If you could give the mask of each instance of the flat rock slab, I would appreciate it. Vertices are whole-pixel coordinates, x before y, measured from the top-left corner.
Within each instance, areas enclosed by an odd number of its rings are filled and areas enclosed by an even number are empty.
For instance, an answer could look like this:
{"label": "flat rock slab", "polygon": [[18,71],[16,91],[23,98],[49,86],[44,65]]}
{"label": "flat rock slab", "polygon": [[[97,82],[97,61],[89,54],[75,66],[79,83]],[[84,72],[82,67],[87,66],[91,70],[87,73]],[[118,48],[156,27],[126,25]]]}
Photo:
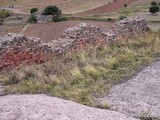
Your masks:
{"label": "flat rock slab", "polygon": [[129,115],[136,117],[141,117],[139,116],[145,114],[149,114],[151,117],[158,118],[156,117],[160,118],[160,61],[158,61],[153,64],[137,74],[136,76],[126,82],[121,84],[114,87],[109,95],[103,98],[99,99],[101,104],[102,103],[105,102],[109,102],[111,105],[111,109]]}
{"label": "flat rock slab", "polygon": [[8,96],[4,96],[0,97],[0,120],[137,120],[139,119],[132,118],[120,113],[114,111],[104,110],[96,108],[89,107],[73,102],[65,100],[59,98],[51,97],[44,95],[6,95]]}

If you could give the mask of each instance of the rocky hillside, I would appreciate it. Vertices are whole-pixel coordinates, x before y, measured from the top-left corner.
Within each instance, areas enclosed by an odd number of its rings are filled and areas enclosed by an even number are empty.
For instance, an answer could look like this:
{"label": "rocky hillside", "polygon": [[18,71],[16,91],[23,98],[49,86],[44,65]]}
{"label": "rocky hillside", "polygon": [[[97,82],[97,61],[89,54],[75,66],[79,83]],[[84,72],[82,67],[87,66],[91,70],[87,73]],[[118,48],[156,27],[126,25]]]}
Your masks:
{"label": "rocky hillside", "polygon": [[78,104],[74,102],[69,101],[60,99],[59,98],[51,97],[44,95],[10,95],[6,96],[0,97],[0,119],[3,120],[14,120],[12,119],[21,120],[137,120],[139,119],[132,118],[123,114],[117,112],[88,107],[83,105]]}

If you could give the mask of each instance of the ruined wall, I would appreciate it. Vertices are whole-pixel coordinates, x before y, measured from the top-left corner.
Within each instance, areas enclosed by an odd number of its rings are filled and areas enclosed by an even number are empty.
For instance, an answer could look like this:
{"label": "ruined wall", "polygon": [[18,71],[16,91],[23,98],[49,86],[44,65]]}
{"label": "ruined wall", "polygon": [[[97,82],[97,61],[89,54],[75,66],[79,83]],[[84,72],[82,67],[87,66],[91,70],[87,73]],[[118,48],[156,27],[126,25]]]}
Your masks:
{"label": "ruined wall", "polygon": [[136,18],[122,20],[117,22],[116,23],[108,32],[104,32],[98,27],[89,24],[83,23],[80,24],[74,27],[70,28],[67,29],[58,40],[53,40],[47,43],[44,43],[37,38],[25,37],[22,35],[13,34],[9,34],[1,38],[0,39],[0,69],[6,67],[10,67],[15,66],[21,64],[29,64],[34,62],[37,63],[41,63],[46,61],[50,59],[51,54],[58,55],[58,56],[66,53],[69,51],[74,51],[84,47],[91,44],[92,45],[103,45],[108,44],[106,45],[112,44],[119,39],[128,38],[141,35],[148,30],[147,24],[144,18],[140,17],[134,17]]}
{"label": "ruined wall", "polygon": [[83,47],[89,44],[96,45],[102,45],[106,44],[108,45],[112,44],[118,40],[120,39],[124,39],[131,38],[135,36],[139,36],[144,34],[143,33],[149,30],[147,26],[147,24],[146,20],[142,17],[134,17],[136,18],[122,20],[115,23],[115,24],[112,28],[107,31],[109,32],[103,32],[100,28],[86,23],[82,23],[74,27],[68,28],[62,35],[62,37],[57,40],[54,40],[48,43],[54,50],[57,53],[55,54],[65,53],[69,50],[73,49],[75,50]]}
{"label": "ruined wall", "polygon": [[1,38],[0,39],[0,69],[4,68],[5,67],[11,67],[16,66],[20,64],[40,63],[41,63],[48,60],[50,57],[52,53],[52,51],[48,46],[41,42],[39,38],[30,38],[32,37],[27,38],[20,34],[12,34],[10,33],[5,36]]}

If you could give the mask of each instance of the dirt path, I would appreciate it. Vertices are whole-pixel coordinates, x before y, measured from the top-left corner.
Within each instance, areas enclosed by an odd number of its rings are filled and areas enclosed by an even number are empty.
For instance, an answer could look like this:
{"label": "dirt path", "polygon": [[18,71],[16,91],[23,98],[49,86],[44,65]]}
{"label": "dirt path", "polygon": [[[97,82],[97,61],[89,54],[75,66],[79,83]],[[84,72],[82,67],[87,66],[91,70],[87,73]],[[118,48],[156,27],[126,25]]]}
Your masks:
{"label": "dirt path", "polygon": [[159,117],[160,119],[160,61],[153,64],[137,74],[137,75],[125,83],[118,85],[114,87],[109,95],[101,99],[99,99],[101,103],[105,102],[109,102],[111,105],[111,109],[126,114],[134,116],[139,116],[145,113],[150,115],[152,117]]}
{"label": "dirt path", "polygon": [[61,99],[44,95],[9,95],[7,96],[1,96],[0,99],[0,120],[137,120],[139,119],[132,118],[120,113],[112,111],[88,107],[77,103]]}

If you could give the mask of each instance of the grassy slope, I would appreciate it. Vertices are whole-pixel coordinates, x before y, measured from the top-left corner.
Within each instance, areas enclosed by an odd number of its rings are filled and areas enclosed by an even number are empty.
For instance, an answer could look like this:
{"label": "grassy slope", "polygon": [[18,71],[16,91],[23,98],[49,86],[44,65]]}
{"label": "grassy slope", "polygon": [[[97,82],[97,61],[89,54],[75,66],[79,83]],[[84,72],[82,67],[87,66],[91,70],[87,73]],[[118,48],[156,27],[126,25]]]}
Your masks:
{"label": "grassy slope", "polygon": [[[4,72],[3,76],[0,80],[6,87],[6,92],[11,93],[28,93],[32,94],[39,93],[43,93],[71,100],[84,104],[92,106],[96,106],[95,102],[95,98],[103,96],[109,93],[112,86],[121,82],[124,82],[127,78],[135,73],[140,68],[149,64],[156,58],[160,56],[160,33],[149,33],[142,37],[137,38],[130,40],[122,41],[119,45],[102,47],[101,49],[96,49],[92,47],[86,48],[86,50],[82,50],[74,54],[69,54],[65,56],[61,59],[53,58],[53,60],[43,64],[39,65],[34,65],[18,68],[20,69],[15,69],[9,72]],[[105,104],[105,108],[109,106],[108,104]]]}

